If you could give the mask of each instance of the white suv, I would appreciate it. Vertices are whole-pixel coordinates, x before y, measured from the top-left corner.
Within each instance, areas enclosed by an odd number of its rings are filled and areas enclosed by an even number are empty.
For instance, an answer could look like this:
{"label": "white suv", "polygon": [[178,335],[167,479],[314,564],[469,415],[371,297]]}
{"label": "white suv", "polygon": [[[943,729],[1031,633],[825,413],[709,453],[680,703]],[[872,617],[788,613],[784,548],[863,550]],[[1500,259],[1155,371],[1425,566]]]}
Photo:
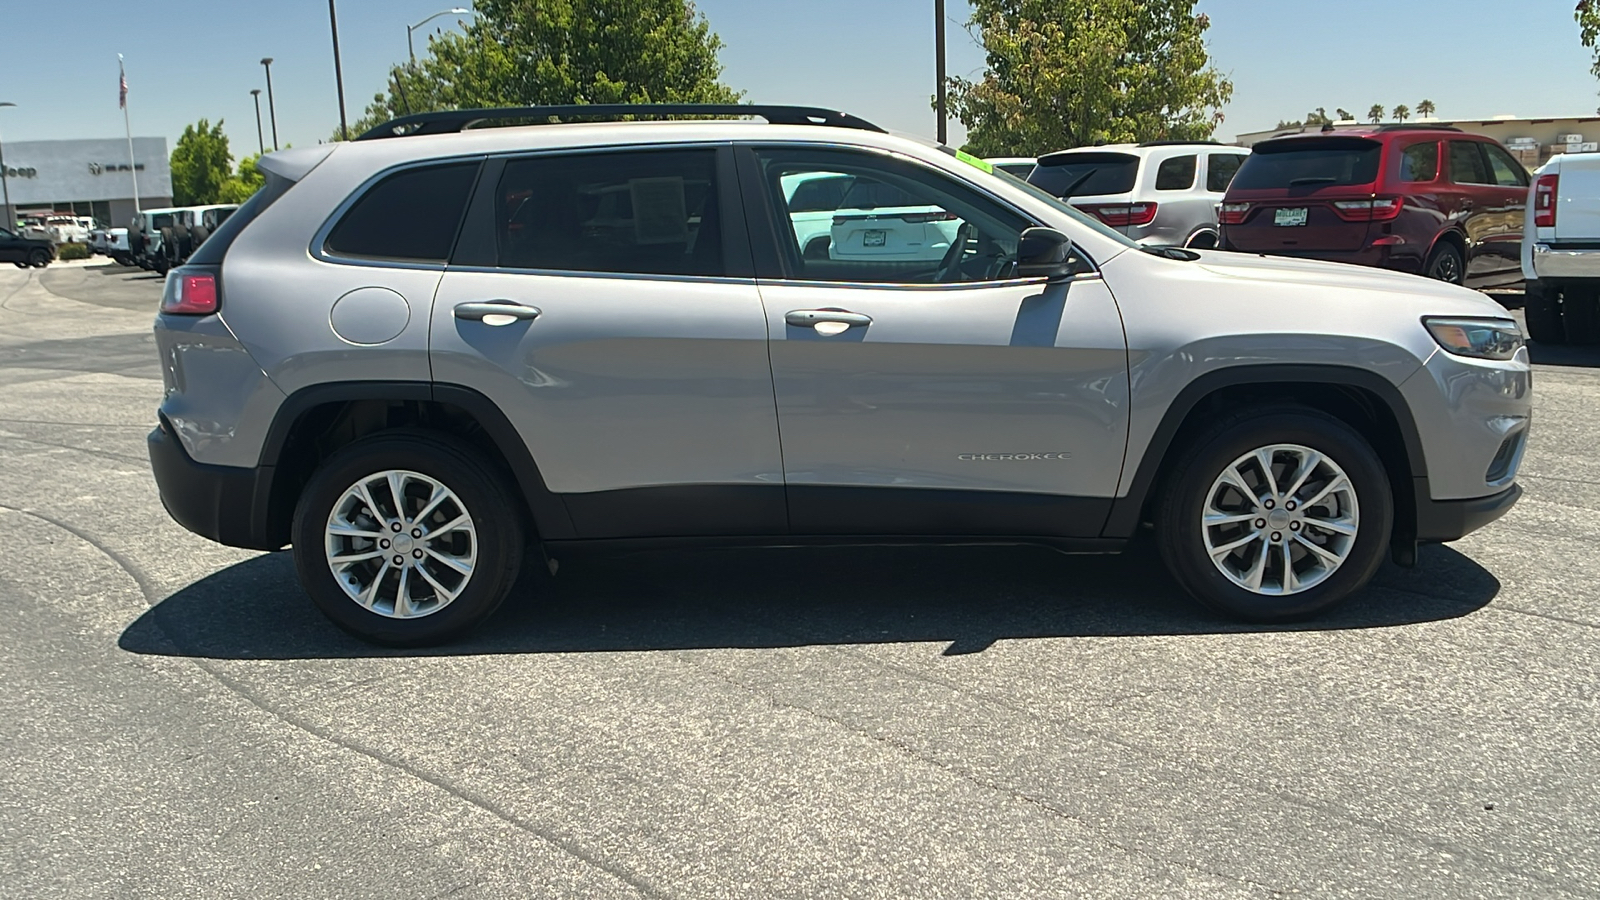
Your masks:
{"label": "white suv", "polygon": [[1245,148],[1205,142],[1151,142],[1070,149],[1041,156],[1027,181],[1083,210],[1132,239],[1151,246],[1175,246],[1212,250],[1219,246],[1218,207],[1229,184],[1250,151]]}

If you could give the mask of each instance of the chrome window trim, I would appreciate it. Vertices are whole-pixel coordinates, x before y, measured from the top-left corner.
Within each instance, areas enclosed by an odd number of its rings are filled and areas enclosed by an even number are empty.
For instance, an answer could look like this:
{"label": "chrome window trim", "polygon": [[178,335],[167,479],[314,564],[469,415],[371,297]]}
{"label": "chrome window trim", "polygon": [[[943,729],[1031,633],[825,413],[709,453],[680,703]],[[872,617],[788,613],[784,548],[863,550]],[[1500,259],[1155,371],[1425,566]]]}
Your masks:
{"label": "chrome window trim", "polygon": [[708,276],[577,270],[498,267],[473,265],[451,265],[444,268],[447,273],[491,274],[512,275],[531,275],[551,277],[595,278],[646,281],[667,281],[681,283],[711,283],[753,285],[757,283],[753,277],[721,276]]}

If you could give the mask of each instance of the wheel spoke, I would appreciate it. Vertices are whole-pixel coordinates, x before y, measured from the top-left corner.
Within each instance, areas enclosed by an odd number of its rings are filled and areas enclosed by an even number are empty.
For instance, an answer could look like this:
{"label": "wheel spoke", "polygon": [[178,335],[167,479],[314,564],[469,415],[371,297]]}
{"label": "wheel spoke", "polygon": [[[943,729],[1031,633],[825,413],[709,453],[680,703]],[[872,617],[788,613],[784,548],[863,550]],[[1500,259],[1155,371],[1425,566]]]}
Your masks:
{"label": "wheel spoke", "polygon": [[1245,513],[1219,513],[1206,515],[1203,520],[1205,525],[1209,527],[1240,523],[1253,520],[1259,516],[1259,512],[1249,512]]}
{"label": "wheel spoke", "polygon": [[416,572],[434,589],[441,605],[455,599],[457,593],[447,588],[430,573],[425,566],[419,564],[415,568]]}
{"label": "wheel spoke", "polygon": [[1278,548],[1281,554],[1281,560],[1283,569],[1282,582],[1282,590],[1284,594],[1296,592],[1299,587],[1293,564],[1291,549],[1292,542],[1284,541],[1279,544]]}
{"label": "wheel spoke", "polygon": [[1260,531],[1253,531],[1246,536],[1224,545],[1211,548],[1210,552],[1213,559],[1221,559],[1229,553],[1254,541],[1261,540],[1263,536]]}
{"label": "wheel spoke", "polygon": [[395,511],[395,517],[404,525],[409,525],[410,523],[405,513],[404,504],[404,477],[402,473],[395,471],[389,471],[386,475],[386,479]]}
{"label": "wheel spoke", "polygon": [[412,612],[411,604],[408,595],[408,577],[413,567],[407,565],[399,567],[399,579],[394,608],[394,616],[399,617],[408,617]]}
{"label": "wheel spoke", "polygon": [[388,555],[388,551],[375,548],[369,551],[363,551],[350,554],[333,555],[329,557],[329,562],[335,566],[344,567],[362,561],[382,557]]}
{"label": "wheel spoke", "polygon": [[429,541],[459,529],[470,524],[470,518],[464,514],[442,525],[424,532],[422,540]]}
{"label": "wheel spoke", "polygon": [[1301,535],[1295,535],[1294,540],[1317,556],[1330,567],[1337,566],[1342,562],[1342,558],[1323,547],[1305,538]]}
{"label": "wheel spoke", "polygon": [[1278,496],[1276,477],[1272,471],[1273,452],[1272,448],[1261,448],[1256,451],[1254,455],[1258,466],[1261,468],[1268,490],[1272,496]]}
{"label": "wheel spoke", "polygon": [[424,550],[429,556],[441,562],[462,575],[467,575],[471,573],[472,567],[470,563],[438,552],[430,547]]}
{"label": "wheel spoke", "polygon": [[1264,546],[1257,555],[1256,559],[1250,570],[1243,577],[1244,584],[1251,590],[1260,590],[1269,553]]}
{"label": "wheel spoke", "polygon": [[1315,451],[1309,451],[1305,457],[1300,470],[1296,475],[1291,487],[1282,495],[1287,498],[1294,498],[1304,486],[1306,482],[1322,461],[1322,455]]}
{"label": "wheel spoke", "polygon": [[377,539],[387,536],[387,532],[364,529],[352,523],[329,524],[328,534],[341,537]]}
{"label": "wheel spoke", "polygon": [[358,482],[356,487],[372,518],[381,524],[386,522],[388,518],[377,504],[370,492],[365,482]]}
{"label": "wheel spoke", "polygon": [[1348,518],[1332,519],[1324,519],[1305,516],[1304,521],[1308,527],[1349,536],[1354,536],[1357,532],[1357,525]]}
{"label": "wheel spoke", "polygon": [[382,565],[371,581],[357,598],[361,605],[371,610],[377,598],[377,593],[385,576],[392,567],[392,563],[385,559]]}
{"label": "wheel spoke", "polygon": [[1323,487],[1314,497],[1301,504],[1301,508],[1311,508],[1315,506],[1333,492],[1338,489],[1348,487],[1349,483],[1344,475],[1340,474]]}
{"label": "wheel spoke", "polygon": [[1233,468],[1224,471],[1220,479],[1221,484],[1225,484],[1233,487],[1249,501],[1253,507],[1260,507],[1260,500],[1254,490],[1247,485]]}
{"label": "wheel spoke", "polygon": [[441,503],[452,495],[441,486],[436,485],[432,495],[425,505],[411,521],[413,523],[420,523],[433,513]]}

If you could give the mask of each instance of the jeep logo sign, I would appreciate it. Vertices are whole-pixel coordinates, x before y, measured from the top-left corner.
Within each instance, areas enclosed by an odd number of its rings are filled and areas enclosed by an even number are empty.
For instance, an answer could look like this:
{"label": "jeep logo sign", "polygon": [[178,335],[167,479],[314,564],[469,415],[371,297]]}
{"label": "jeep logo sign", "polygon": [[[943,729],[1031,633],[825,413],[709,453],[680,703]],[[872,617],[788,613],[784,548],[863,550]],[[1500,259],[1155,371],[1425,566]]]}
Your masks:
{"label": "jeep logo sign", "polygon": [[99,163],[92,162],[88,164],[88,170],[91,175],[100,176],[103,171],[103,166]]}
{"label": "jeep logo sign", "polygon": [[4,169],[4,174],[9,178],[33,178],[37,177],[37,168],[29,167],[14,168],[8,167]]}

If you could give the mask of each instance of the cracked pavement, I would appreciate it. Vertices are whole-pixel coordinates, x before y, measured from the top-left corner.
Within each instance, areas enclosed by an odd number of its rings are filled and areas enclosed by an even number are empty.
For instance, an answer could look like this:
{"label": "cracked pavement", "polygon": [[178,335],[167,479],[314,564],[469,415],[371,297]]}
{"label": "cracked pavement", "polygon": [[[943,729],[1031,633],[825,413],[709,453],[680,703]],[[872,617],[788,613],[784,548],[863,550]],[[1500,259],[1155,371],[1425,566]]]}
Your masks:
{"label": "cracked pavement", "polygon": [[1591,897],[1600,892],[1600,663],[1597,601],[1600,349],[1535,350],[1537,418],[1522,480],[1528,495],[1504,520],[1450,547],[1426,547],[1416,570],[1386,568],[1364,596],[1316,623],[1265,629],[1215,619],[1183,597],[1145,546],[1119,558],[1067,557],[1032,548],[714,550],[564,559],[557,578],[532,570],[490,625],[462,643],[424,652],[385,651],[353,641],[324,621],[296,586],[288,556],[224,549],[185,532],[163,513],[143,450],[161,388],[149,327],[161,281],[113,266],[0,271],[0,676],[0,894],[29,897],[1079,897]]}

